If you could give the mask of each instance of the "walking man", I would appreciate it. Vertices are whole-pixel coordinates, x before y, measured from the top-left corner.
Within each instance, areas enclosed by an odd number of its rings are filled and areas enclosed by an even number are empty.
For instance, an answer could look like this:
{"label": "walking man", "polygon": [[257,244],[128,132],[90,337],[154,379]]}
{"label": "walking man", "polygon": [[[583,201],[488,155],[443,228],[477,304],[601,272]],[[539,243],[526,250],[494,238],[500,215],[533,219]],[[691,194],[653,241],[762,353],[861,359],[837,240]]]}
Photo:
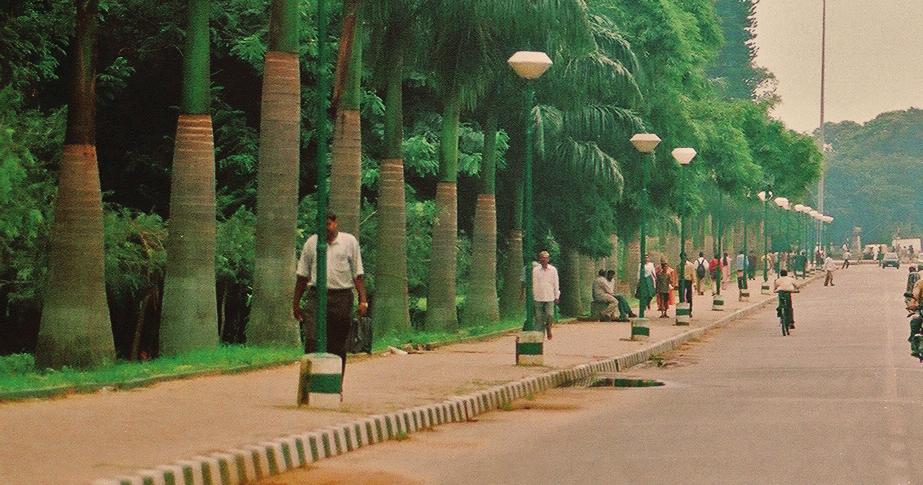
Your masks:
{"label": "walking man", "polygon": [[833,273],[836,268],[836,266],[831,256],[827,255],[824,261],[823,267],[826,272],[826,276],[824,286],[836,286],[833,282]]}
{"label": "walking man", "polygon": [[[316,349],[316,325],[317,235],[311,235],[304,244],[296,271],[297,276],[293,304],[293,316],[302,323],[304,332],[304,348],[306,353],[312,353],[320,350],[340,356],[342,360],[342,368],[345,372],[347,338],[353,317],[354,289],[358,294],[358,312],[364,316],[368,310],[364,281],[364,273],[359,243],[353,235],[338,231],[336,214],[331,211],[326,216],[327,262],[327,349]],[[308,289],[308,302],[303,312],[301,302],[306,288]]]}
{"label": "walking man", "polygon": [[737,281],[738,290],[746,289],[746,283],[748,270],[747,263],[747,258],[743,251],[741,250],[735,259],[735,266]]}
{"label": "walking man", "polygon": [[842,268],[844,269],[849,267],[850,265],[850,260],[851,254],[850,252],[847,248],[843,253],[843,261]]}
{"label": "walking man", "polygon": [[539,256],[539,265],[532,267],[533,293],[534,316],[536,327],[545,331],[548,339],[552,340],[552,326],[554,319],[554,305],[560,302],[560,292],[558,272],[556,268],[549,264],[550,254],[546,251],[540,251]]}
{"label": "walking man", "polygon": [[698,258],[695,263],[695,287],[697,292],[700,296],[704,295],[704,291],[703,286],[705,281],[707,280],[709,268],[709,261],[704,257],[704,253],[700,252]]}

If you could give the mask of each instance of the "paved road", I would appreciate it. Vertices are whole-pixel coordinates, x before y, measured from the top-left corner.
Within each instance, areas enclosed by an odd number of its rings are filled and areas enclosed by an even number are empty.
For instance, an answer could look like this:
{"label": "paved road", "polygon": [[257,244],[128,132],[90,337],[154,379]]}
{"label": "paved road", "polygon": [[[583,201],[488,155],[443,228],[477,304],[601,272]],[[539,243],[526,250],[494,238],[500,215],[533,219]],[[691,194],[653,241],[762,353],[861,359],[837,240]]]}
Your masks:
{"label": "paved road", "polygon": [[868,266],[837,272],[837,286],[826,288],[816,282],[795,298],[797,328],[790,337],[782,337],[773,311],[768,310],[708,335],[705,340],[669,354],[661,367],[653,364],[630,371],[632,376],[662,379],[667,387],[643,389],[567,389],[551,391],[534,401],[517,402],[514,410],[485,415],[476,423],[452,425],[322,462],[313,468],[263,482],[275,484],[361,482],[372,483],[811,483],[899,484],[923,482],[923,366],[909,356],[906,320],[900,296],[905,273]]}

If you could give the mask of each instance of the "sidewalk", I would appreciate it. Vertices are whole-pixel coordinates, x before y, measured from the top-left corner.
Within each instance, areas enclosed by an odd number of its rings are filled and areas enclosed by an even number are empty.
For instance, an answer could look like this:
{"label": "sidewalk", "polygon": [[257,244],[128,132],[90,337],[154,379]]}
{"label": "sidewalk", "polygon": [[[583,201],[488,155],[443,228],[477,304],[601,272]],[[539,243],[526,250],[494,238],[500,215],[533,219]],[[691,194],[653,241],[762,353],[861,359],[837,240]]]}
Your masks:
{"label": "sidewalk", "polygon": [[623,323],[577,323],[555,327],[554,339],[545,343],[545,367],[518,367],[514,365],[514,333],[486,341],[451,345],[420,354],[369,358],[348,364],[345,377],[343,407],[338,411],[323,411],[295,407],[298,364],[237,375],[214,376],[162,383],[149,388],[71,396],[59,400],[0,403],[0,421],[6,445],[0,450],[0,483],[87,483],[99,478],[128,475],[166,463],[273,440],[286,435],[311,431],[376,415],[431,404],[525,378],[651,348],[693,329],[706,327],[740,309],[775,297],[759,295],[759,278],[751,287],[751,303],[737,303],[737,290],[728,285],[724,312],[712,312],[710,295],[695,298],[692,327],[675,327],[672,319],[658,319],[654,308],[649,342],[630,342],[630,325]]}

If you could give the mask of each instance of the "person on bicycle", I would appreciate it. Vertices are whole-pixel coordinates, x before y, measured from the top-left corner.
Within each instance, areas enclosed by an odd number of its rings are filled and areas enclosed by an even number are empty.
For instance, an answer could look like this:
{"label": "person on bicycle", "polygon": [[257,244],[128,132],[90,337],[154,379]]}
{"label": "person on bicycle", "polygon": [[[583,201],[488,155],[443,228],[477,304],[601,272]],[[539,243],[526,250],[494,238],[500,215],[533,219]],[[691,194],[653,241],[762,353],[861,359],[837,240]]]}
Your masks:
{"label": "person on bicycle", "polygon": [[793,277],[789,276],[787,270],[784,269],[780,270],[780,277],[774,281],[773,292],[779,294],[780,310],[786,312],[790,319],[789,324],[789,328],[795,328],[794,321],[791,293],[795,293],[799,292]]}

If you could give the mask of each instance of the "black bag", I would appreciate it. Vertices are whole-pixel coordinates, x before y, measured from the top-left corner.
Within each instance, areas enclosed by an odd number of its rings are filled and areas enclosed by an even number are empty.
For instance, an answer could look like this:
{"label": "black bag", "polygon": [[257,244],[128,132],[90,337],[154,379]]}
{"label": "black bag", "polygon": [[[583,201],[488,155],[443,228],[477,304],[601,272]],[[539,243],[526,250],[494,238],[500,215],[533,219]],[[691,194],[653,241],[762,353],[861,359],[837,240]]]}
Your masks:
{"label": "black bag", "polygon": [[369,316],[355,316],[352,320],[347,340],[346,349],[348,353],[366,353],[371,355],[372,351],[372,342],[373,338],[372,321]]}
{"label": "black bag", "polygon": [[696,272],[696,276],[699,280],[703,280],[704,279],[706,275],[706,271],[704,265],[704,260],[699,260],[697,263]]}

